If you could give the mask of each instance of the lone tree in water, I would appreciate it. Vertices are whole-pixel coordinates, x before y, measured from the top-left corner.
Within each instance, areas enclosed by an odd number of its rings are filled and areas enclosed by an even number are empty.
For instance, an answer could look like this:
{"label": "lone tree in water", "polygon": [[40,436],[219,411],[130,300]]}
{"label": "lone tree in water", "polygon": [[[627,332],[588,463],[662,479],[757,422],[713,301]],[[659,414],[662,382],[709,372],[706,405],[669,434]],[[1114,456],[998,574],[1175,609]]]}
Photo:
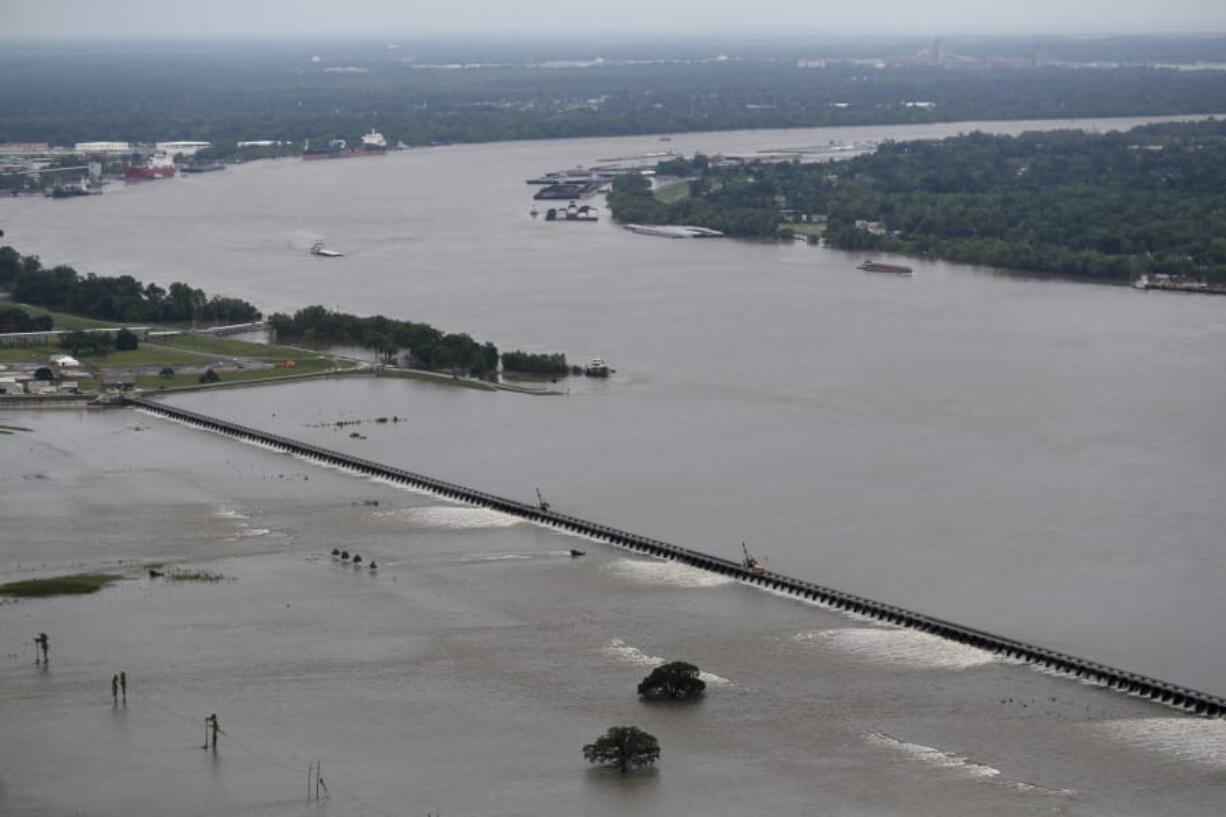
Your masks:
{"label": "lone tree in water", "polygon": [[654,669],[637,687],[638,695],[651,699],[694,700],[704,695],[706,683],[699,678],[699,668],[686,662],[677,661],[664,664]]}
{"label": "lone tree in water", "polygon": [[625,773],[631,767],[639,767],[651,765],[659,758],[660,750],[659,743],[655,737],[633,726],[616,726],[610,728],[605,734],[592,743],[583,747],[583,755],[588,762],[602,764],[617,768],[620,772]]}

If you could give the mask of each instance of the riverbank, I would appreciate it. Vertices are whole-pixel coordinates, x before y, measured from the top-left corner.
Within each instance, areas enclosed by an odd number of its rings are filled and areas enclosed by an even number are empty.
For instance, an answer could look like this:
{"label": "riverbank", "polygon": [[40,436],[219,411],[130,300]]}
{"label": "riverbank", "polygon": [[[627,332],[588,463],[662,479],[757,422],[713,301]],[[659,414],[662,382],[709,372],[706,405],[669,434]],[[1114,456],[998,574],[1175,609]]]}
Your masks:
{"label": "riverbank", "polygon": [[[885,142],[873,152],[838,164],[777,162],[712,163],[704,156],[672,158],[657,164],[657,172],[689,175],[701,195],[676,201],[664,200],[643,177],[617,178],[608,199],[614,218],[623,223],[694,224],[742,237],[790,237],[816,223],[828,247],[859,252],[883,252],[1027,270],[1114,283],[1165,279],[1184,292],[1218,293],[1226,279],[1226,258],[1218,244],[1219,225],[1214,214],[1226,209],[1224,122],[1214,120],[1141,126],[1125,133],[1033,132],[1014,137],[973,133],[939,141]],[[1161,186],[1152,185],[1155,175],[1165,179]]]}
{"label": "riverbank", "polygon": [[[73,393],[0,395],[0,405],[29,407],[39,399],[72,404],[86,403],[104,391],[104,384],[120,384],[144,393],[166,394],[253,385],[266,385],[325,376],[360,374],[416,379],[470,388],[536,395],[558,395],[557,391],[426,370],[371,365],[351,357],[291,345],[261,343],[164,327],[151,327],[148,334],[156,340],[146,340],[133,350],[81,355],[76,373],[61,372],[54,382],[71,382]],[[50,344],[0,349],[0,374],[20,378],[48,366],[52,353],[62,351]],[[119,329],[121,325],[14,303],[33,316],[50,315],[58,327],[84,330]]]}

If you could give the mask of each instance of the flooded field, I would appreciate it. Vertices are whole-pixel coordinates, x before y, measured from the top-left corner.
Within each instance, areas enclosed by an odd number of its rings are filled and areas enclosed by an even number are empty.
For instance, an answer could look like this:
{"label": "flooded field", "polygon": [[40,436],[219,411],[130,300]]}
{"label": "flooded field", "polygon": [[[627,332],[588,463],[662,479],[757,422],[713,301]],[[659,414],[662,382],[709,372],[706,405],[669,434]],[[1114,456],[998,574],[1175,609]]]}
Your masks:
{"label": "flooded field", "polygon": [[[20,423],[33,429],[5,441],[15,454],[0,471],[0,526],[6,533],[0,580],[88,571],[120,572],[130,578],[90,596],[26,600],[0,604],[0,813],[42,815],[442,814],[447,815],[783,814],[888,815],[1002,814],[1200,815],[1225,806],[1226,724],[1191,717],[917,634],[833,613],[669,563],[658,562],[131,412],[22,414]],[[636,724],[659,736],[664,751],[656,771],[625,779],[584,765],[579,748],[613,724]],[[645,706],[633,691],[650,666],[664,658],[691,660],[708,673],[708,698],[696,706]],[[173,582],[148,576],[148,563],[205,569],[222,575],[219,583]],[[330,796],[318,805],[306,802],[308,762],[321,759]],[[329,554],[338,545],[379,563],[377,572],[337,562]],[[217,752],[202,750],[205,717],[215,712],[224,731]],[[50,667],[35,667],[32,638],[41,631],[51,638]],[[122,669],[129,679],[127,705],[111,700],[110,677]]]}

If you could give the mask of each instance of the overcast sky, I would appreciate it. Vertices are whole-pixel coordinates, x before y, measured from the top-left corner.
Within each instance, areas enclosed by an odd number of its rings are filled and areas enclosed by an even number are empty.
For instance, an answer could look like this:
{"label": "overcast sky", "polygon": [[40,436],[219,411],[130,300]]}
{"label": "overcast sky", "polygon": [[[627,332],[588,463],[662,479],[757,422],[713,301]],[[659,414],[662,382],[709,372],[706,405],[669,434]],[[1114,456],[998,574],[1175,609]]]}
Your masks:
{"label": "overcast sky", "polygon": [[157,0],[0,0],[0,38],[102,37],[111,38],[248,36],[328,38],[361,35],[392,38],[542,36],[570,34],[785,34],[886,33],[892,34],[1197,32],[1226,31],[1226,0],[870,0],[613,0],[604,3],[587,0],[325,0],[203,0],[196,2]]}

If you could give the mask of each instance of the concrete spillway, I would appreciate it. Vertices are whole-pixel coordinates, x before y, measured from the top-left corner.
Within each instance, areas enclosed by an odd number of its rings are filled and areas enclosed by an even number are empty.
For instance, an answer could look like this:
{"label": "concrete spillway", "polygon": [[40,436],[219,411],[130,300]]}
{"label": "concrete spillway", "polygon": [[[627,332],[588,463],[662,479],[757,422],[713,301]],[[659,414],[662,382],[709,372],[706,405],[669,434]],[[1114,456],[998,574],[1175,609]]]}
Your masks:
{"label": "concrete spillway", "polygon": [[142,398],[129,397],[126,404],[192,425],[246,441],[258,442],[286,452],[411,486],[443,497],[499,511],[565,531],[581,534],[625,549],[675,561],[809,601],[876,619],[882,622],[921,631],[1035,665],[1201,715],[1215,718],[1226,714],[1224,698],[929,616],[924,614],[772,572],[751,571],[739,563],[650,538],[426,476]]}

